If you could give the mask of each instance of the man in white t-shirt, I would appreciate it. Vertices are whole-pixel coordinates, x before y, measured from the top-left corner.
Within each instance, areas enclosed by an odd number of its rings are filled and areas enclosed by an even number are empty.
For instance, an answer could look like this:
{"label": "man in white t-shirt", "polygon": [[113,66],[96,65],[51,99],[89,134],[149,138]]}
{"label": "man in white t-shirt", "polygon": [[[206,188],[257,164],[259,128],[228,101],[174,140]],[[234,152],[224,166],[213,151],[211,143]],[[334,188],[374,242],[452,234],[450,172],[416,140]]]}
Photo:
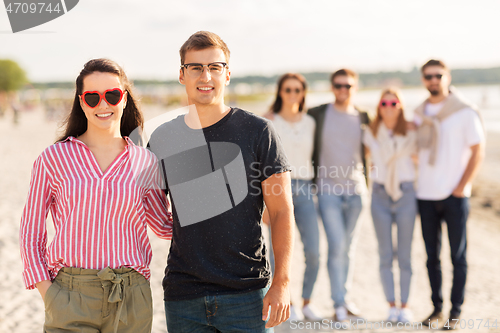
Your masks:
{"label": "man in white t-shirt", "polygon": [[417,195],[423,235],[428,258],[427,265],[434,308],[433,312],[422,324],[427,325],[443,318],[442,274],[439,256],[441,245],[441,224],[443,220],[447,223],[453,269],[453,284],[451,294],[452,307],[450,312],[449,323],[442,329],[453,329],[455,322],[451,320],[460,318],[461,309],[464,299],[467,270],[466,251],[466,223],[469,211],[468,197],[470,197],[472,181],[477,172],[484,155],[484,145],[485,139],[483,127],[479,113],[459,96],[454,90],[450,90],[451,75],[445,64],[439,60],[429,60],[422,68],[422,81],[430,93],[429,98],[415,110],[415,122],[418,126],[419,164],[419,174]]}

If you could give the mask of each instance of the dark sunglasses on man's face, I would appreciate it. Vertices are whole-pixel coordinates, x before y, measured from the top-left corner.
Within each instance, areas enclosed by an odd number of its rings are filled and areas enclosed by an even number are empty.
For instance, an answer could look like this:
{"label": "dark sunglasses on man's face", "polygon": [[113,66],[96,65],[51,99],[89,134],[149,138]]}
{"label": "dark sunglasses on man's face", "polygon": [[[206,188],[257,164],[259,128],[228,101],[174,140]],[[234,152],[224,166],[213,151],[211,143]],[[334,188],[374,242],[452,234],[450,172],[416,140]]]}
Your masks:
{"label": "dark sunglasses on man's face", "polygon": [[346,88],[348,90],[352,88],[352,85],[346,84],[342,84],[334,83],[333,86],[335,89],[340,90],[342,88]]}
{"label": "dark sunglasses on man's face", "polygon": [[286,88],[284,89],[285,93],[289,94],[293,92],[296,92],[294,93],[299,94],[302,90],[298,88],[294,89],[288,88]]}
{"label": "dark sunglasses on man's face", "polygon": [[443,74],[427,74],[423,76],[425,80],[429,81],[433,79],[431,78],[435,78],[434,77],[438,79],[438,81],[439,79],[440,81],[443,76]]}

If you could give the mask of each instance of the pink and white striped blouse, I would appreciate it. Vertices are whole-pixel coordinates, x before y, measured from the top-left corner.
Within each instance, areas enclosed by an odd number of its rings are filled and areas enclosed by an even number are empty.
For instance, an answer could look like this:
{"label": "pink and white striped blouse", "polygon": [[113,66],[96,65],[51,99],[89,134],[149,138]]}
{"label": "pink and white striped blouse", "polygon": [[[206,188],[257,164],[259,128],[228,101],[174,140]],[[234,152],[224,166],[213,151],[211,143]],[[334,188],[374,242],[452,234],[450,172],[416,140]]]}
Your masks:
{"label": "pink and white striped blouse", "polygon": [[[36,283],[45,280],[53,280],[62,267],[77,267],[91,269],[116,268],[124,266],[134,269],[149,279],[152,253],[147,233],[147,225],[161,238],[170,240],[172,232],[172,218],[168,201],[161,187],[162,181],[156,156],[144,148],[137,146],[128,138],[126,148],[103,173],[90,149],[81,141],[72,137],[47,148],[36,160],[32,171],[30,187],[20,226],[20,237],[21,255],[24,267],[23,280],[27,289],[33,289]],[[55,236],[47,248],[46,218],[50,210],[55,228]]]}

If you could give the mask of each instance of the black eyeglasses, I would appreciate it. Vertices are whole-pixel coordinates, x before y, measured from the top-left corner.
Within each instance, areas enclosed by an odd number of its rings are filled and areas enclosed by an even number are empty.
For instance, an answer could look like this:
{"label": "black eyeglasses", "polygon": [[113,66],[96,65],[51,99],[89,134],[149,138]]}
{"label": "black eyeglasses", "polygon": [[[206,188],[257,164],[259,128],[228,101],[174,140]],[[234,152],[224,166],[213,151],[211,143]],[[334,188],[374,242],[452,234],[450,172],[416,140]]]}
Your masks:
{"label": "black eyeglasses", "polygon": [[294,93],[299,94],[302,90],[298,88],[294,89],[288,88],[286,88],[284,89],[285,93],[289,94],[293,92],[296,92]]}
{"label": "black eyeglasses", "polygon": [[352,88],[352,85],[346,84],[342,84],[334,83],[333,86],[335,89],[339,90],[343,88],[346,88],[348,90]]}
{"label": "black eyeglasses", "polygon": [[199,77],[203,73],[204,67],[207,67],[210,74],[210,75],[215,76],[219,76],[223,73],[225,68],[227,67],[227,63],[223,62],[216,62],[205,65],[200,63],[190,63],[181,65],[181,68],[185,68],[187,72],[188,75],[192,77]]}
{"label": "black eyeglasses", "polygon": [[443,76],[443,74],[427,74],[423,76],[425,80],[429,81],[432,80],[433,77],[437,78],[440,81]]}

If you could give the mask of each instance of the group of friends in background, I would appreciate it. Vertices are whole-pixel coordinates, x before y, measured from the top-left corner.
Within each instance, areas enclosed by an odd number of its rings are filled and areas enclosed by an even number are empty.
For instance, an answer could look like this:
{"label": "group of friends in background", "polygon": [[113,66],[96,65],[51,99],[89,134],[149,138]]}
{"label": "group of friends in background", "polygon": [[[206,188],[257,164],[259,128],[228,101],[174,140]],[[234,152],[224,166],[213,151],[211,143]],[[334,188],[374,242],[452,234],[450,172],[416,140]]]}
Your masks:
{"label": "group of friends in background", "polygon": [[[321,320],[322,318],[310,303],[319,268],[319,235],[317,214],[313,198],[316,193],[319,214],[323,223],[328,245],[327,266],[335,311],[334,319],[340,322],[361,317],[355,304],[345,301],[350,283],[359,215],[363,205],[363,195],[371,183],[371,214],[378,242],[380,280],[389,306],[387,322],[412,322],[414,318],[408,305],[412,273],[411,252],[416,215],[420,213],[423,238],[428,257],[427,266],[432,295],[433,311],[422,323],[426,325],[438,319],[459,319],[464,298],[467,271],[466,250],[466,223],[469,212],[468,198],[471,194],[471,183],[483,158],[485,135],[479,112],[460,97],[451,85],[451,75],[446,65],[441,60],[430,60],[421,67],[422,81],[431,95],[415,111],[413,121],[407,121],[401,93],[397,88],[385,88],[380,95],[374,119],[370,121],[367,114],[352,103],[358,86],[358,75],[349,69],[340,69],[331,75],[331,88],[335,97],[334,102],[305,110],[307,84],[305,79],[301,74],[288,73],[279,78],[276,99],[265,116],[273,122],[291,165],[292,189],[295,219],[302,240],[305,258],[305,268],[302,291],[303,305],[291,307],[291,320]],[[448,318],[443,317],[442,277],[440,259],[442,221],[446,221],[453,267],[452,307]],[[399,268],[400,296],[395,295],[393,262],[396,256]],[[393,244],[393,223],[397,226],[397,243]]]}
{"label": "group of friends in background", "polygon": [[[159,238],[172,239],[163,284],[166,319],[168,332],[273,332],[273,327],[291,318],[321,319],[310,302],[319,267],[319,214],[328,238],[328,267],[336,320],[341,322],[359,314],[355,306],[347,301],[355,238],[369,171],[372,184],[372,214],[379,245],[381,279],[389,307],[389,321],[412,321],[408,306],[411,275],[411,244],[416,214],[420,211],[434,310],[429,319],[442,318],[441,268],[439,258],[442,219],[447,222],[454,272],[450,318],[459,318],[463,301],[466,275],[466,224],[471,183],[484,153],[484,134],[479,114],[450,89],[450,70],[440,61],[431,60],[422,67],[422,78],[431,96],[416,110],[414,123],[406,122],[400,93],[394,89],[383,90],[374,121],[352,104],[358,81],[356,73],[343,68],[330,77],[336,101],[305,111],[306,82],[300,74],[285,74],[279,81],[276,99],[266,119],[247,111],[224,105],[224,88],[230,83],[229,48],[218,35],[203,30],[190,36],[180,49],[179,82],[185,86],[190,112],[160,126],[151,136],[147,149],[130,140],[134,131],[143,127],[143,116],[129,80],[121,67],[109,59],[93,59],[86,63],[76,80],[76,92],[63,135],[37,158],[33,167],[27,201],[22,216],[20,231],[21,256],[24,265],[23,280],[27,289],[38,288],[45,305],[44,332],[151,332],[153,311],[149,278],[152,252],[147,233],[148,225]],[[295,222],[304,245],[306,264],[302,294],[303,306],[290,305],[290,279]],[[184,206],[198,208],[192,197],[200,197],[228,208],[188,226],[182,219]],[[178,188],[191,180],[174,178],[185,171],[197,173],[200,180],[213,179],[213,191],[184,193]],[[394,292],[392,224],[397,223],[401,294],[398,300]],[[274,268],[272,276],[262,230],[262,217],[270,226]],[[48,246],[46,219],[50,211],[56,234]],[[203,145],[176,140],[176,135],[201,136]],[[173,157],[185,151],[196,152],[195,157],[171,159],[163,154],[167,146]],[[223,154],[215,149],[219,143],[231,143]],[[235,186],[238,176],[246,180],[246,186]],[[418,154],[418,180],[413,157]],[[314,195],[320,208],[317,215]]]}

